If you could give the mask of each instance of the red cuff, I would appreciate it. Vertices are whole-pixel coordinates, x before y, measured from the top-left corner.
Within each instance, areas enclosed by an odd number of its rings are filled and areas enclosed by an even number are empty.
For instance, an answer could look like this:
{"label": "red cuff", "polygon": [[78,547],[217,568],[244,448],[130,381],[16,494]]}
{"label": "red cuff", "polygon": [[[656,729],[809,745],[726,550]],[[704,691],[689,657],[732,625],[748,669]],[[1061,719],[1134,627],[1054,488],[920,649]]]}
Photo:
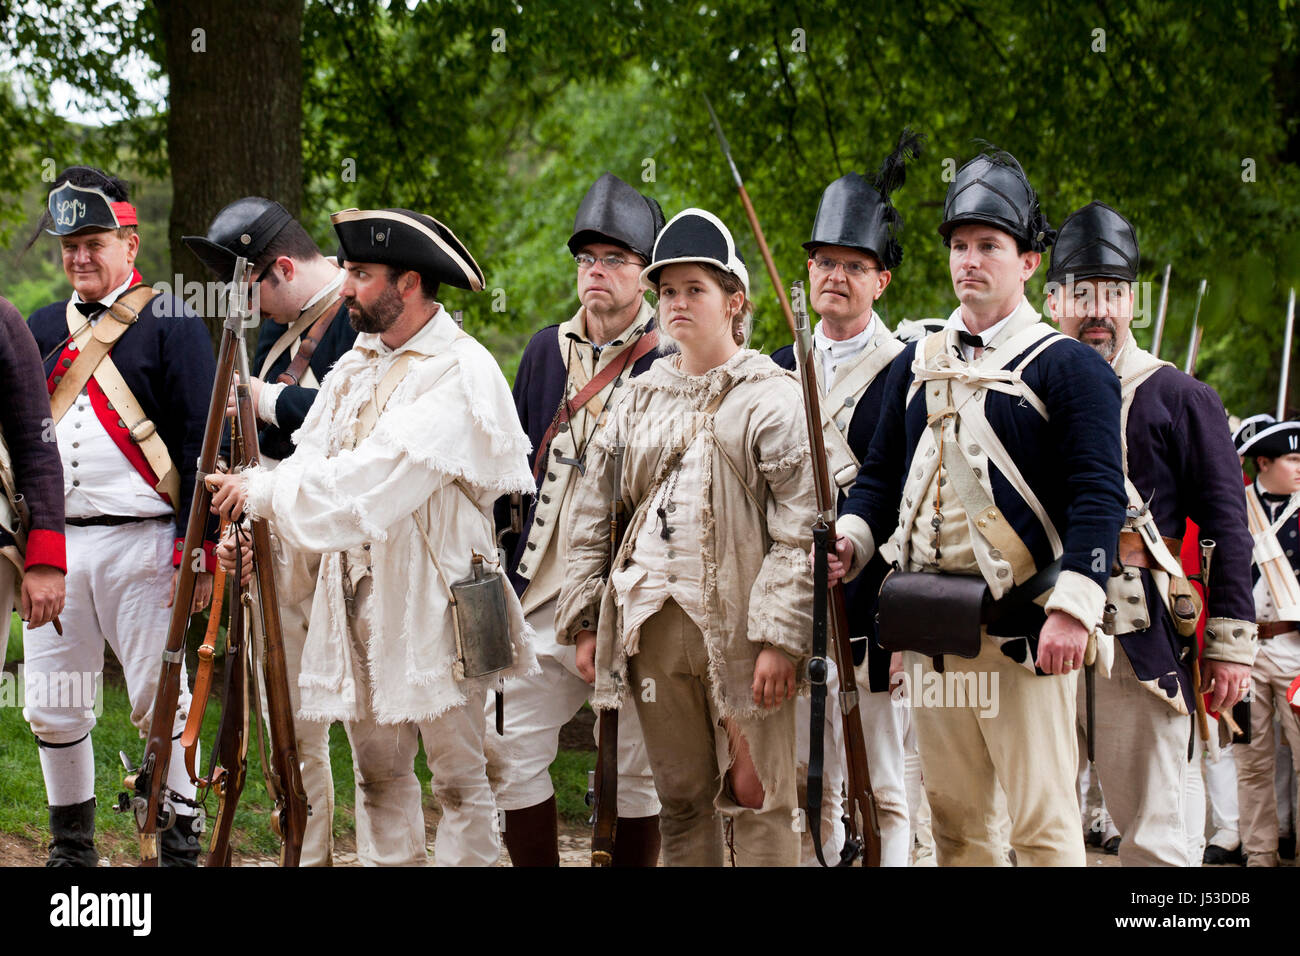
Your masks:
{"label": "red cuff", "polygon": [[[215,572],[218,564],[214,553],[215,543],[206,540],[201,543],[204,557],[202,571],[209,572]],[[173,568],[180,567],[181,559],[184,548],[184,538],[175,538],[173,552]]]}
{"label": "red cuff", "polygon": [[49,565],[67,574],[65,537],[63,533],[35,528],[28,536],[25,564],[25,570],[38,565]]}

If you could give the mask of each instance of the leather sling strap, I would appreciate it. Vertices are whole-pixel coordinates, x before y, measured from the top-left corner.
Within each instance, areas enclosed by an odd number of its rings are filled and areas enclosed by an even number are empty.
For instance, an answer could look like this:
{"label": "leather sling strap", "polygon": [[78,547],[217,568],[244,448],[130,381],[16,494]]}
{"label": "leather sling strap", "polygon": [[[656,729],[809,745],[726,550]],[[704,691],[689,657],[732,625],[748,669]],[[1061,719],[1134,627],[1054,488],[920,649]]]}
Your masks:
{"label": "leather sling strap", "polygon": [[340,297],[327,295],[324,310],[317,312],[319,304],[312,309],[304,318],[313,320],[310,328],[299,344],[298,349],[286,371],[277,376],[276,383],[294,385],[298,385],[307,369],[317,347],[339,313],[338,303]]}
{"label": "leather sling strap", "polygon": [[180,477],[163,440],[124,380],[109,354],[114,344],[139,317],[139,312],[156,294],[150,286],[140,284],[130,290],[113,303],[93,329],[81,321],[81,316],[70,301],[66,311],[69,332],[81,353],[60,380],[51,399],[52,416],[56,422],[60,420],[92,377],[96,380],[108,400],[110,410],[117,412],[121,424],[141,451],[157,479],[154,488],[177,508],[180,497]]}
{"label": "leather sling strap", "polygon": [[600,372],[589,380],[574,397],[563,402],[538,445],[533,470],[533,477],[536,482],[546,464],[550,445],[562,425],[566,425],[573,415],[601,392],[609,383],[629,369],[642,357],[658,346],[658,330],[652,329],[643,334],[634,346],[627,350],[620,361],[612,361]]}

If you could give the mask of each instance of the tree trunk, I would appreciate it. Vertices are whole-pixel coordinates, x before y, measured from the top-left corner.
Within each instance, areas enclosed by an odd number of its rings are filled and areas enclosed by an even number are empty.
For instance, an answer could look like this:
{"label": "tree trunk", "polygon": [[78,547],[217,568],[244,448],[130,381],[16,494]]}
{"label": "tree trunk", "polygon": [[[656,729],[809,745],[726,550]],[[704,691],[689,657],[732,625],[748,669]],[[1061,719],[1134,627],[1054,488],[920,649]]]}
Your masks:
{"label": "tree trunk", "polygon": [[165,65],[169,80],[168,152],[174,193],[168,232],[172,271],[206,282],[211,277],[181,241],[181,235],[206,233],[209,222],[224,205],[243,196],[258,195],[279,201],[297,217],[302,189],[302,48],[303,0],[269,0],[233,5],[221,0],[155,0],[165,48]]}

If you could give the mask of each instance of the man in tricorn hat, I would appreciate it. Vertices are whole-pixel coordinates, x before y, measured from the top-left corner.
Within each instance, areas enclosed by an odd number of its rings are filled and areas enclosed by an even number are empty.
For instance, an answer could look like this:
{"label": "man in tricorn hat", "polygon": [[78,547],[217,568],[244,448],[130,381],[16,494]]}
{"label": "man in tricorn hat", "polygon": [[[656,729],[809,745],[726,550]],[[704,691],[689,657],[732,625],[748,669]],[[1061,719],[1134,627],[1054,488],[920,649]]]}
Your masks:
{"label": "man in tricorn hat", "polygon": [[[64,269],[74,290],[70,298],[35,311],[28,323],[43,356],[64,479],[68,573],[62,636],[51,623],[28,628],[24,638],[27,693],[24,714],[37,738],[50,808],[50,865],[94,865],[94,758],[90,736],[95,720],[91,701],[59,701],[59,695],[39,692],[70,673],[99,681],[106,641],[121,663],[132,707],[131,722],[143,731],[150,725],[177,566],[184,560],[205,566],[213,543],[205,542],[205,554],[181,554],[215,370],[211,341],[204,323],[176,297],[154,293],[133,266],[141,243],[136,213],[123,182],[91,167],[70,167],[59,176],[48,198],[47,230],[60,244]],[[176,823],[161,832],[160,853],[163,865],[197,865],[200,821],[184,802],[195,796],[176,738],[166,786],[168,803],[176,802]],[[211,574],[199,573],[192,611],[205,607],[211,595]],[[178,739],[184,725],[190,698],[183,677],[174,728]]]}
{"label": "man in tricorn hat", "polygon": [[[244,197],[224,207],[213,220],[205,237],[187,236],[183,240],[218,279],[230,282],[237,257],[246,258],[252,267],[260,317],[270,320],[260,327],[250,386],[259,426],[258,437],[262,465],[271,468],[294,452],[291,437],[301,426],[316,397],[322,381],[338,359],[352,347],[357,333],[348,321],[340,290],[345,275],[333,259],[325,258],[300,223],[279,203],[260,197]],[[302,846],[301,865],[331,865],[334,787],[329,754],[329,724],[295,718],[295,731],[304,789],[311,809]],[[298,676],[320,561],[319,555],[280,545],[275,568],[290,692],[296,714],[299,694]]]}
{"label": "man in tricorn hat", "polygon": [[[427,861],[419,785],[412,765],[421,737],[443,814],[434,847],[438,865],[492,865],[500,855],[495,813],[483,752],[485,697],[496,677],[526,673],[536,666],[519,603],[498,569],[490,508],[499,494],[531,491],[527,437],[520,429],[505,381],[491,355],[457,325],[436,298],[440,283],[480,292],[484,274],[452,230],[431,217],[404,209],[349,210],[332,215],[347,272],[341,290],[358,335],[354,348],[339,360],[298,433],[298,447],[279,467],[211,477],[215,508],[227,517],[251,510],[292,548],[323,554],[300,678],[300,715],[314,720],[344,720],[352,747],[357,784],[358,855],[366,865],[411,865]],[[466,585],[492,605],[478,616],[467,606]],[[499,663],[487,669],[485,650]],[[486,634],[480,624],[500,625]]]}
{"label": "man in tricorn hat", "polygon": [[[889,201],[893,191],[904,183],[907,158],[919,156],[921,138],[907,129],[872,181],[852,172],[832,182],[823,193],[808,243],[809,304],[821,319],[813,330],[821,399],[822,427],[830,474],[840,496],[852,486],[879,416],[888,366],[904,348],[874,311],[874,303],[883,295],[903,257],[900,239],[903,218]],[[903,739],[908,711],[905,702],[892,700],[889,691],[890,654],[875,641],[875,599],[889,566],[877,555],[845,591],[853,642],[854,662],[860,687],[859,709],[881,832],[882,866],[907,866],[910,860],[911,838],[904,775]],[[839,795],[845,772],[837,678],[832,670],[827,682],[825,781],[821,834],[828,853],[839,853],[844,842]],[[808,763],[809,699],[801,696],[797,702],[801,763]],[[788,345],[773,354],[773,361],[785,368],[796,368],[794,349]]]}
{"label": "man in tricorn hat", "polygon": [[1041,323],[1023,290],[1053,237],[1022,167],[1007,153],[989,152],[962,166],[948,190],[940,233],[948,246],[951,277],[959,302],[944,330],[907,347],[890,369],[881,416],[860,473],[842,509],[837,552],[853,576],[880,550],[900,571],[882,588],[880,641],[887,647],[908,650],[904,661],[939,865],[1005,865],[988,829],[1000,783],[1011,819],[1011,842],[1020,865],[1082,865],[1085,861],[1076,800],[1075,683],[1090,638],[1101,627],[1105,585],[1124,506],[1119,430],[1119,386],[1112,372],[1096,353]]}
{"label": "man in tricorn hat", "polygon": [[[1185,835],[1183,797],[1188,773],[1199,773],[1199,765],[1188,763],[1187,742],[1200,690],[1210,691],[1210,710],[1231,709],[1248,687],[1255,646],[1254,608],[1247,581],[1252,547],[1241,489],[1241,474],[1223,406],[1214,390],[1140,348],[1130,332],[1139,255],[1135,228],[1123,215],[1104,203],[1094,201],[1070,214],[1058,233],[1048,274],[1048,306],[1063,332],[1090,346],[1111,365],[1121,384],[1121,415],[1128,510],[1105,595],[1117,610],[1114,631],[1119,643],[1109,673],[1096,676],[1094,752],[1107,808],[1122,836],[1118,857],[1124,866],[1195,866]],[[1179,557],[1188,517],[1199,526],[1199,537],[1216,542],[1211,561],[1201,689],[1193,685],[1197,608]],[[1079,687],[1078,718],[1085,715],[1085,687]],[[1203,818],[1189,821],[1199,833],[1204,826]]]}
{"label": "man in tricorn hat", "polygon": [[[579,672],[574,648],[556,643],[554,627],[555,607],[566,562],[569,505],[589,442],[605,420],[602,412],[620,398],[628,379],[645,371],[657,357],[654,317],[638,279],[665,219],[657,203],[607,171],[590,188],[579,206],[568,247],[574,258],[580,308],[571,319],[536,332],[526,348],[515,380],[514,397],[520,420],[532,443],[531,465],[537,485],[519,534],[506,537],[512,580],[535,632],[541,674],[510,684],[501,737],[490,726],[486,743],[499,808],[505,811],[504,840],[515,866],[558,866],[556,801],[548,768],[557,755],[560,729],[592,694],[587,677]],[[624,707],[618,730],[618,806],[614,865],[655,865],[659,854],[659,802],[635,709]],[[519,509],[518,501],[498,505],[498,527],[510,527],[508,506]]]}
{"label": "man in tricorn hat", "polygon": [[1278,866],[1279,828],[1274,776],[1277,746],[1273,726],[1275,719],[1282,730],[1282,745],[1291,748],[1293,773],[1284,786],[1293,789],[1300,774],[1300,716],[1289,703],[1300,668],[1300,533],[1297,509],[1300,504],[1300,421],[1282,421],[1259,430],[1239,448],[1243,456],[1254,461],[1256,480],[1246,488],[1247,507],[1255,540],[1253,576],[1255,609],[1259,623],[1259,649],[1251,674],[1250,743],[1235,746],[1242,849],[1248,866]]}

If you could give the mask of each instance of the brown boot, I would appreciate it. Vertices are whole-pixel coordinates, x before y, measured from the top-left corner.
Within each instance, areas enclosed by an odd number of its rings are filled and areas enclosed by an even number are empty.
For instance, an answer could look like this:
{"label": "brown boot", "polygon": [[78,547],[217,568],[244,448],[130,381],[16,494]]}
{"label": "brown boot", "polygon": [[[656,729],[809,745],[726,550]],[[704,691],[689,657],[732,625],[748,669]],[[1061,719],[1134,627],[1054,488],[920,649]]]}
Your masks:
{"label": "brown boot", "polygon": [[616,824],[613,867],[655,867],[658,863],[661,844],[658,815],[634,818],[619,817]]}
{"label": "brown boot", "polygon": [[558,826],[556,800],[553,796],[544,802],[524,809],[506,811],[503,839],[514,867],[559,867],[558,838]]}

